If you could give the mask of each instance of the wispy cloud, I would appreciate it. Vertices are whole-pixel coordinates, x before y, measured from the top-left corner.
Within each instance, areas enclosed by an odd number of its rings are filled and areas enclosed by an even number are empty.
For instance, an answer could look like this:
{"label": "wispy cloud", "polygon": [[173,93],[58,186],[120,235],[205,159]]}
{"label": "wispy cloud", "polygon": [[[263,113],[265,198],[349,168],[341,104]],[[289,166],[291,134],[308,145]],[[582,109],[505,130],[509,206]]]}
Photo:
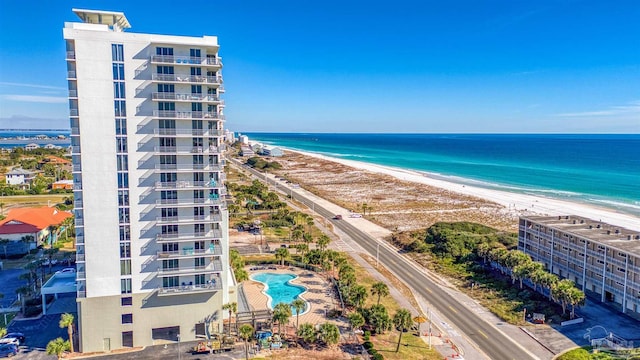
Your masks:
{"label": "wispy cloud", "polygon": [[0,86],[10,86],[23,87],[36,88],[45,89],[62,90],[66,90],[66,88],[62,87],[46,85],[34,84],[23,83],[5,82],[0,82]]}
{"label": "wispy cloud", "polygon": [[53,96],[31,95],[26,95],[9,94],[5,95],[1,95],[3,99],[11,101],[29,102],[38,103],[66,103],[69,99],[66,97]]}
{"label": "wispy cloud", "polygon": [[631,102],[626,105],[617,106],[613,106],[606,109],[601,110],[580,112],[570,113],[563,113],[557,114],[554,116],[565,117],[587,117],[604,116],[625,115],[638,114],[640,117],[640,100]]}

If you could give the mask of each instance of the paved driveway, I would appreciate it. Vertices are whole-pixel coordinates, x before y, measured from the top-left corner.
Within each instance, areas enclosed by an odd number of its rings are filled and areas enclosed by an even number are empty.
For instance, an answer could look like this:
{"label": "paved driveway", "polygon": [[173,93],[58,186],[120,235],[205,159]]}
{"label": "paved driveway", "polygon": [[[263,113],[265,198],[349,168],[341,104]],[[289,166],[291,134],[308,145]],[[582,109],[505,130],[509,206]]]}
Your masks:
{"label": "paved driveway", "polygon": [[59,327],[60,314],[53,314],[49,315],[45,315],[37,319],[15,320],[9,326],[9,332],[21,332],[25,334],[26,338],[26,345],[31,348],[44,349],[49,341],[58,337],[62,337],[64,339],[68,339],[67,330]]}

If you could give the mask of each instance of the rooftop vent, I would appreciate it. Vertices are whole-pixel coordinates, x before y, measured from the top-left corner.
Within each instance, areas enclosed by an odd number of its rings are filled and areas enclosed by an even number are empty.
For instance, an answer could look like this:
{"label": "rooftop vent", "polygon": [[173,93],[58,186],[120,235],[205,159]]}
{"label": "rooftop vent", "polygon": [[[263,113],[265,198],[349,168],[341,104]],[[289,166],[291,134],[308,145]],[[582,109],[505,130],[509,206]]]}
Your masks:
{"label": "rooftop vent", "polygon": [[597,228],[600,229],[601,227],[600,223],[599,225],[598,223]]}

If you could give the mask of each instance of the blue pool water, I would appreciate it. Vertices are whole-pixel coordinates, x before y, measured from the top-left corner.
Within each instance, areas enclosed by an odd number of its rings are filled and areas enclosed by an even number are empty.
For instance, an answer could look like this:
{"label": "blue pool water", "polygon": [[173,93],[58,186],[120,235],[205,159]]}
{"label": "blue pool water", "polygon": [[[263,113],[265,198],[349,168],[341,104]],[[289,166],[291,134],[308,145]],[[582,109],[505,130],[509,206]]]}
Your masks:
{"label": "blue pool water", "polygon": [[[294,300],[298,298],[301,293],[305,292],[305,288],[288,283],[298,276],[290,274],[258,273],[252,276],[251,278],[256,281],[263,283],[266,287],[264,292],[269,296],[270,300],[268,306],[273,309],[277,303],[285,303],[289,304]],[[306,308],[305,310],[300,313],[306,312]],[[295,309],[293,313],[295,316]]]}

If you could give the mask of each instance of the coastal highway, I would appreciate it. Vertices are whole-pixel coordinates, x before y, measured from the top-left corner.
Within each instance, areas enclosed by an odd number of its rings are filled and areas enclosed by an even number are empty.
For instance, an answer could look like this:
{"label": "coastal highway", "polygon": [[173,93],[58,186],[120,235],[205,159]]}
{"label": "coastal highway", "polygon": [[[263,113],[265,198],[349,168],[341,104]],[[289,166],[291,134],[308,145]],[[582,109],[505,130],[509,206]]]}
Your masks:
{"label": "coastal highway", "polygon": [[[423,273],[415,269],[413,265],[396,250],[392,250],[385,246],[379,246],[379,261],[396,275],[421,296],[429,301],[433,307],[451,323],[461,331],[483,351],[491,360],[523,360],[538,359],[493,326],[482,319],[442,289]],[[370,236],[344,220],[331,220],[334,226],[338,228],[350,237],[371,255],[375,256],[378,246],[378,240]],[[328,219],[332,219],[335,214],[304,196],[279,183],[270,180],[270,184],[287,194],[295,194],[296,200],[314,209],[316,213]],[[263,180],[265,175],[252,169],[244,168]]]}

